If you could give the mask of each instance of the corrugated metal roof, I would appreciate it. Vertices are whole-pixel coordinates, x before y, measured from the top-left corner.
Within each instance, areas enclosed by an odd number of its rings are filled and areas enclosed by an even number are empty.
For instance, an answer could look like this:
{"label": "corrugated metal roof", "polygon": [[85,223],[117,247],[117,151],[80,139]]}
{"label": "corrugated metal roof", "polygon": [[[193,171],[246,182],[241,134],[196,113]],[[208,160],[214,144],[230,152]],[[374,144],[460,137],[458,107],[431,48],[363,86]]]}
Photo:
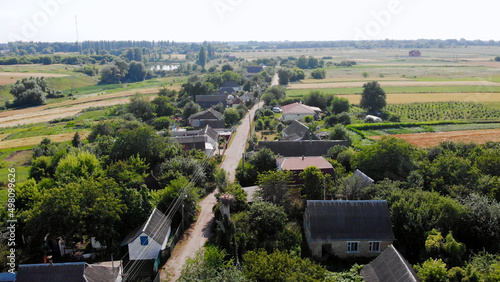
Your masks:
{"label": "corrugated metal roof", "polygon": [[150,237],[161,245],[162,245],[167,238],[166,237],[171,223],[167,221],[167,217],[161,212],[155,208],[146,222],[144,223],[138,228],[128,234],[122,243],[122,246],[126,245],[132,242],[143,232],[147,234]]}
{"label": "corrugated metal roof", "polygon": [[394,236],[388,206],[386,201],[320,201],[308,200],[306,211],[308,214],[308,222],[311,234],[311,239],[323,241],[336,240],[394,240]]}
{"label": "corrugated metal roof", "polygon": [[364,266],[361,271],[364,280],[368,282],[415,282],[419,281],[418,277],[411,265],[407,262],[395,248],[391,245],[374,260],[371,263]]}

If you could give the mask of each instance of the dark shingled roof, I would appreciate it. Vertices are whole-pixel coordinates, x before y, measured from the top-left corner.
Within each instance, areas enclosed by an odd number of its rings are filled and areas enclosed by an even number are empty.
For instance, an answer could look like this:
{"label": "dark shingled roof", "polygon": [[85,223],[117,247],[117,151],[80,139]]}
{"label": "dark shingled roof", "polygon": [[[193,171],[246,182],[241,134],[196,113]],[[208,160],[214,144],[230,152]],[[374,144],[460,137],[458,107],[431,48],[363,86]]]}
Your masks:
{"label": "dark shingled roof", "polygon": [[364,266],[361,271],[364,280],[368,282],[415,282],[419,281],[418,277],[411,265],[407,262],[395,248],[391,245],[374,260],[371,263]]}
{"label": "dark shingled roof", "polygon": [[307,126],[296,120],[293,120],[291,124],[283,130],[283,139],[286,140],[290,141],[301,140],[320,140],[314,134]]}
{"label": "dark shingled roof", "polygon": [[86,262],[76,262],[74,263],[55,263],[51,265],[49,264],[35,264],[19,265],[17,272],[16,282],[31,282],[35,281],[52,282],[58,282],[62,281],[69,282],[86,282],[84,275]]}
{"label": "dark shingled roof", "polygon": [[276,154],[287,157],[296,156],[321,156],[326,154],[331,147],[341,145],[345,146],[349,146],[349,142],[342,140],[299,140],[297,141],[259,141],[258,146],[259,148],[266,147],[272,150]]}
{"label": "dark shingled roof", "polygon": [[219,95],[226,94],[231,94],[237,91],[232,87],[221,87],[218,92]]}
{"label": "dark shingled roof", "polygon": [[261,72],[264,68],[261,66],[257,67],[246,67],[248,73],[257,73]]}
{"label": "dark shingled roof", "polygon": [[189,119],[215,119],[219,120],[222,119],[222,114],[219,112],[211,108],[206,110],[190,115],[192,116],[189,116]]}
{"label": "dark shingled roof", "polygon": [[221,88],[230,87],[240,87],[236,82],[230,81],[226,81],[228,82],[224,82],[221,86]]}
{"label": "dark shingled roof", "polygon": [[150,237],[161,245],[163,245],[164,241],[169,238],[166,238],[170,224],[170,222],[168,222],[167,217],[161,212],[155,208],[151,214],[146,222],[136,229],[127,235],[123,242],[122,241],[122,246],[126,245],[132,242],[143,232],[147,234]]}
{"label": "dark shingled roof", "polygon": [[388,206],[386,201],[329,201],[309,200],[307,203],[308,223],[310,230],[312,240],[326,241],[335,240],[395,240],[394,236]]}

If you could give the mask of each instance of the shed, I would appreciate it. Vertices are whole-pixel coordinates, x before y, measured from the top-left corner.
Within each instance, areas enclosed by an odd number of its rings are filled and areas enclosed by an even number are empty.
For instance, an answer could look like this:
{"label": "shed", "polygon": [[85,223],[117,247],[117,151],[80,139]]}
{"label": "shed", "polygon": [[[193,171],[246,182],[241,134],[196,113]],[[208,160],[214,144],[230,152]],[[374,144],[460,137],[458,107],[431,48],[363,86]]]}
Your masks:
{"label": "shed", "polygon": [[128,246],[130,260],[155,260],[161,250],[165,249],[171,230],[171,220],[161,212],[155,208],[150,215],[147,221],[126,236],[122,243],[122,246]]}

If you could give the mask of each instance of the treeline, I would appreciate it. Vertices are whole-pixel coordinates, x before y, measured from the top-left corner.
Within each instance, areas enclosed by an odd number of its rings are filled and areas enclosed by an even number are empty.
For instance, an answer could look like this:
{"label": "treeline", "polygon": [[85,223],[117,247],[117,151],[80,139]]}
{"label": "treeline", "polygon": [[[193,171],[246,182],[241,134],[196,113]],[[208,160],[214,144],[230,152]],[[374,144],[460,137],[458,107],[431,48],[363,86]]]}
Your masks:
{"label": "treeline", "polygon": [[42,55],[38,56],[34,55],[20,56],[16,56],[0,57],[0,65],[28,64],[57,64],[80,65],[86,63],[88,64],[105,63],[113,60],[114,56],[109,54],[101,55],[78,55],[64,56],[55,54],[57,55]]}
{"label": "treeline", "polygon": [[382,40],[364,40],[322,41],[310,41],[288,42],[265,42],[249,41],[248,45],[252,46],[257,49],[267,49],[271,48],[282,49],[307,48],[356,48],[360,49],[383,48],[444,48],[455,47],[478,46],[500,46],[500,41],[491,40],[487,41],[481,40],[467,40],[463,38],[459,40],[455,39],[448,39],[444,40],[438,39],[399,40],[392,40],[388,39]]}

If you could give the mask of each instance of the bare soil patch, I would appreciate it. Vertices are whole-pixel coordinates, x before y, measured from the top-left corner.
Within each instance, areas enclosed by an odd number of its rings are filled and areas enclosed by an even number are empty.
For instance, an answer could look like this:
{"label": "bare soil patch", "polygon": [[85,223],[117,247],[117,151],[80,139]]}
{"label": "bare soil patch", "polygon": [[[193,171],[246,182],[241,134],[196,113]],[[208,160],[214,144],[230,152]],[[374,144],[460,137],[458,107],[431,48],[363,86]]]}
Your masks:
{"label": "bare soil patch", "polygon": [[[440,132],[424,133],[408,134],[404,134],[390,135],[397,138],[404,139],[409,143],[419,147],[430,147],[438,145],[442,142],[447,141],[459,142],[460,141],[467,143],[473,142],[479,144],[483,144],[489,141],[500,142],[500,129],[490,129],[488,130],[472,130],[462,131]],[[377,140],[381,139],[383,136],[371,136],[370,138]]]}
{"label": "bare soil patch", "polygon": [[0,72],[0,85],[5,85],[14,83],[18,80],[23,78],[34,77],[43,77],[47,78],[54,77],[61,77],[70,76],[66,74],[43,73],[32,73],[10,72]]}
{"label": "bare soil patch", "polygon": [[[487,81],[382,81],[380,83],[381,87],[423,87],[446,86],[500,86],[500,83]],[[292,84],[286,87],[289,89],[306,89],[329,88],[347,88],[362,87],[365,82],[341,82],[337,83],[310,83]]]}

